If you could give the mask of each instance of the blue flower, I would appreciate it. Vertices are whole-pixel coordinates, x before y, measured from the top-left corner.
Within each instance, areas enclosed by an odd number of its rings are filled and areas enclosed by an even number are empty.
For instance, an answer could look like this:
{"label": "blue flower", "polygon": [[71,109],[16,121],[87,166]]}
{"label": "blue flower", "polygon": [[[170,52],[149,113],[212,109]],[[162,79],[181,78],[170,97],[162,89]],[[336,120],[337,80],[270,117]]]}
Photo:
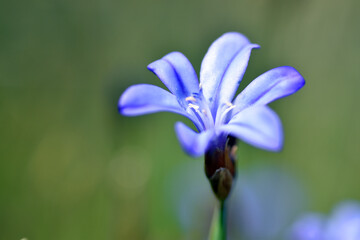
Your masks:
{"label": "blue flower", "polygon": [[181,122],[177,122],[175,126],[176,134],[183,149],[190,155],[196,157],[217,148],[224,150],[228,136],[236,137],[256,147],[272,151],[277,151],[281,149],[283,144],[282,126],[278,116],[266,105],[275,100],[292,94],[301,88],[305,82],[303,78],[294,68],[287,66],[275,68],[261,75],[254,80],[234,99],[236,92],[247,67],[252,49],[261,47],[252,43],[241,33],[230,32],[223,35],[211,45],[202,62],[199,82],[196,72],[187,58],[181,52],[172,52],[160,59],[148,65],[148,69],[154,73],[164,84],[170,92],[154,85],[142,84],[131,86],[122,94],[118,104],[119,110],[123,115],[134,116],[163,111],[175,112],[189,118],[195,125],[197,132],[193,130]]}
{"label": "blue flower", "polygon": [[292,227],[288,239],[293,240],[360,240],[360,204],[357,202],[345,202],[338,205],[334,210],[329,218],[326,217],[319,214],[311,213],[305,215],[298,220]]}

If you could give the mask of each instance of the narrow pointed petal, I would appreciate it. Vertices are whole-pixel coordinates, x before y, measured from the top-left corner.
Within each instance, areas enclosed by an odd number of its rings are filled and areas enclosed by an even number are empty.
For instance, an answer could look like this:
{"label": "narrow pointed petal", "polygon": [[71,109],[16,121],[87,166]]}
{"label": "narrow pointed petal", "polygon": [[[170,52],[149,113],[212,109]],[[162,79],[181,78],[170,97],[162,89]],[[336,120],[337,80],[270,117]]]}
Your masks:
{"label": "narrow pointed petal", "polygon": [[260,48],[260,46],[256,44],[248,44],[237,54],[229,65],[226,71],[220,84],[217,99],[218,97],[218,105],[230,102],[232,101],[240,83],[246,70],[252,49],[256,48]]}
{"label": "narrow pointed petal", "polygon": [[145,84],[140,84],[138,85],[134,85],[125,90],[125,91],[120,98],[118,103],[118,107],[121,114],[129,116],[134,116],[157,112],[164,111],[174,112],[189,117],[187,113],[180,106],[175,96],[169,92],[159,87],[153,85]]}
{"label": "narrow pointed petal", "polygon": [[148,69],[154,73],[165,85],[171,92],[179,98],[183,99],[192,95],[193,92],[199,92],[199,84],[197,76],[195,71],[193,67],[189,61],[182,53],[178,52],[173,52],[168,54],[162,58],[148,65]]}
{"label": "narrow pointed petal", "polygon": [[184,151],[188,154],[194,157],[198,157],[204,154],[214,134],[214,132],[210,130],[198,133],[194,131],[183,123],[181,122],[177,122],[175,126],[175,130],[177,134],[178,139]]}
{"label": "narrow pointed petal", "polygon": [[[236,57],[244,48],[249,46],[250,42],[245,36],[239,33],[231,32],[223,35],[214,42],[212,44],[208,50],[203,60],[201,65],[200,76],[200,82],[202,86],[205,99],[209,102],[212,108],[215,100],[214,97],[219,89],[222,80],[227,70],[232,62]],[[236,74],[234,69],[232,69],[233,74],[229,73],[228,78],[233,78],[240,77],[242,71]],[[238,82],[241,79],[237,79]]]}
{"label": "narrow pointed petal", "polygon": [[224,131],[231,135],[240,139],[247,143],[256,147],[271,151],[277,151],[281,150],[283,143],[283,137],[281,121],[280,120],[276,113],[266,106],[259,106],[255,107],[248,108],[234,116],[227,125],[220,126],[220,130]]}
{"label": "narrow pointed petal", "polygon": [[300,74],[297,70],[292,67],[287,66],[283,66],[268,71],[258,77],[249,84],[236,98],[234,102],[236,106],[233,112],[235,114],[249,106],[254,105],[265,105],[277,99],[290,95],[294,93],[304,86],[305,82],[304,78]]}

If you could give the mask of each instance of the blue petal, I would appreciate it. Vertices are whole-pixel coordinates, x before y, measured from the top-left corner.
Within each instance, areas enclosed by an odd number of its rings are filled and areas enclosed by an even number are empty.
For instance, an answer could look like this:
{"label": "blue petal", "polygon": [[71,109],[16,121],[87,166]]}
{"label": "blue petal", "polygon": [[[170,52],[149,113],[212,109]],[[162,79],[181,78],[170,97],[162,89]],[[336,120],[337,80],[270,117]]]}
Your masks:
{"label": "blue petal", "polygon": [[348,201],[342,203],[336,207],[333,211],[332,215],[327,224],[324,239],[334,239],[351,240],[355,240],[360,239],[360,206],[358,202],[352,201]]}
{"label": "blue petal", "polygon": [[141,84],[137,85],[134,85],[125,90],[125,91],[120,98],[118,103],[118,107],[121,114],[129,116],[134,116],[151,113],[162,111],[168,111],[177,113],[189,117],[189,115],[180,106],[175,96],[167,91],[159,87],[153,85],[145,84]]}
{"label": "blue petal", "polygon": [[283,143],[283,137],[281,121],[280,120],[276,113],[272,111],[269,107],[265,106],[258,106],[254,107],[248,108],[234,116],[229,123],[220,127],[220,131],[221,130],[250,144],[256,147],[271,151],[277,151],[281,150]]}
{"label": "blue petal", "polygon": [[275,100],[289,95],[294,93],[300,89],[305,83],[304,78],[292,67],[287,66],[283,66],[268,71],[258,77],[249,84],[236,98],[234,102],[236,107],[233,111],[234,114],[251,105],[265,105]]}
{"label": "blue petal", "polygon": [[307,214],[303,216],[292,226],[292,227],[289,234],[289,239],[300,240],[315,240],[324,239],[324,231],[326,222],[325,221],[324,217],[318,214]]}
{"label": "blue petal", "polygon": [[[201,64],[200,77],[200,82],[202,86],[205,99],[210,103],[210,107],[214,112],[215,106],[215,97],[222,86],[221,82],[226,74],[226,81],[233,83],[228,88],[224,86],[222,92],[230,89],[235,92],[238,84],[247,65],[248,58],[251,48],[258,46],[256,45],[252,45],[248,39],[240,33],[231,32],[223,35],[212,44],[208,50]],[[230,65],[236,58],[236,63],[240,65],[238,70],[235,63],[231,68]],[[230,67],[230,73],[226,73]],[[232,98],[231,93],[229,93],[230,98]],[[245,50],[246,47],[249,50]]]}
{"label": "blue petal", "polygon": [[252,48],[258,48],[261,46],[254,44],[248,44],[236,55],[228,67],[224,75],[219,87],[218,94],[218,103],[219,105],[224,103],[231,102],[235,94],[245,72],[247,67],[251,52]]}
{"label": "blue petal", "polygon": [[181,122],[177,122],[175,126],[175,130],[177,134],[178,139],[184,151],[188,154],[194,157],[198,157],[204,154],[207,149],[208,146],[214,135],[214,131],[210,130],[205,131],[203,132],[197,133],[183,123]]}
{"label": "blue petal", "polygon": [[158,77],[173,94],[182,99],[192,95],[193,92],[199,93],[199,84],[197,76],[195,71],[193,67],[189,61],[182,53],[178,52],[173,52],[168,54],[162,58],[148,65],[148,69],[158,76]]}

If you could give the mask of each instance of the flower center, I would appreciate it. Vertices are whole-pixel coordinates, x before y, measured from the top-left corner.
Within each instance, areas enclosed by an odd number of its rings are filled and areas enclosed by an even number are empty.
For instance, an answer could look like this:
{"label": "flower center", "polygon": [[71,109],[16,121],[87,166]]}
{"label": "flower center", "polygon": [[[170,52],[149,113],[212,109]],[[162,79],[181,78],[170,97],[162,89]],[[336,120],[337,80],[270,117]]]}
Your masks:
{"label": "flower center", "polygon": [[201,88],[199,93],[195,93],[191,96],[186,97],[185,100],[187,102],[187,106],[186,111],[191,114],[196,118],[197,118],[201,125],[199,130],[204,131],[212,128],[216,128],[228,121],[229,112],[236,107],[230,102],[221,105],[217,112],[215,121],[208,104],[203,96]]}
{"label": "flower center", "polygon": [[198,93],[193,93],[193,95],[185,98],[185,100],[188,104],[187,109],[188,112],[196,117],[199,121],[201,123],[202,131],[209,129],[214,128],[214,120],[208,105],[204,99],[202,93],[202,92]]}

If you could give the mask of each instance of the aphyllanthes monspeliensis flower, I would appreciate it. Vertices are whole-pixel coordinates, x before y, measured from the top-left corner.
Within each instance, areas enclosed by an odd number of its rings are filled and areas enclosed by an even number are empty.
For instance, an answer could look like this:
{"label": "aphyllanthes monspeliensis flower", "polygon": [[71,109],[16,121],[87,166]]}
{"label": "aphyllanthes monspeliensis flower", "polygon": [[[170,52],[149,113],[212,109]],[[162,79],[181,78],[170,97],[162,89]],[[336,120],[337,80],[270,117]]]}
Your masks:
{"label": "aphyllanthes monspeliensis flower", "polygon": [[316,213],[310,213],[306,214],[293,224],[289,236],[285,239],[294,240],[360,240],[360,203],[355,201],[348,201],[340,204],[334,209],[330,217]]}
{"label": "aphyllanthes monspeliensis flower", "polygon": [[119,100],[118,107],[121,114],[129,116],[134,116],[163,111],[175,112],[189,118],[195,125],[197,132],[193,130],[181,122],[176,123],[175,130],[180,143],[185,152],[195,157],[205,154],[205,171],[218,198],[224,200],[230,191],[232,180],[235,175],[235,139],[237,138],[256,147],[271,151],[278,151],[282,148],[283,142],[282,126],[277,114],[266,105],[275,100],[292,94],[301,88],[305,83],[304,79],[293,67],[285,66],[275,68],[266,72],[255,79],[238,95],[234,97],[247,67],[252,49],[261,47],[252,43],[243,35],[235,32],[230,32],[224,34],[211,45],[202,62],[200,72],[200,82],[194,69],[188,59],[181,52],[171,52],[160,59],[148,65],[148,69],[154,73],[164,84],[170,92],[154,85],[142,84],[131,86],[123,93]]}

